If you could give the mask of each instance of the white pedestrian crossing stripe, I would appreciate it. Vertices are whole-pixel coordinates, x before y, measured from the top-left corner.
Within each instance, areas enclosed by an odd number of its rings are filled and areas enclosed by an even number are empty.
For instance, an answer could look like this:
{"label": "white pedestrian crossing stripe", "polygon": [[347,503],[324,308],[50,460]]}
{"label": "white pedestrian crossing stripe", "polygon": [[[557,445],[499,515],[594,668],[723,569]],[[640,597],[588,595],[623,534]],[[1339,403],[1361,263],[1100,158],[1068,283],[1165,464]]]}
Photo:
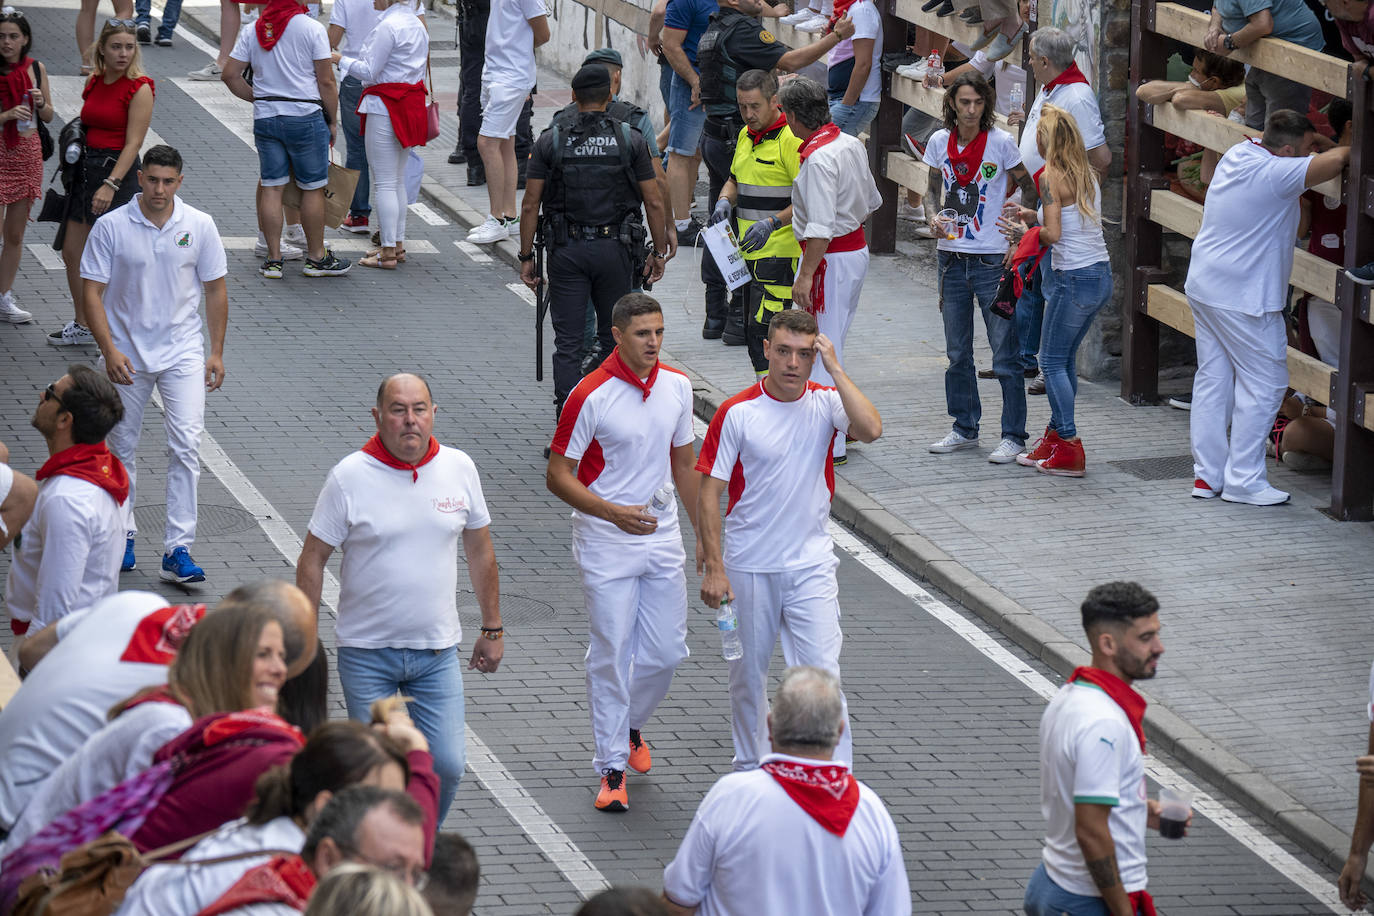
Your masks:
{"label": "white pedestrian crossing stripe", "polygon": [[445,226],[449,225],[448,220],[424,203],[418,202],[409,205],[409,211],[417,216],[430,226]]}

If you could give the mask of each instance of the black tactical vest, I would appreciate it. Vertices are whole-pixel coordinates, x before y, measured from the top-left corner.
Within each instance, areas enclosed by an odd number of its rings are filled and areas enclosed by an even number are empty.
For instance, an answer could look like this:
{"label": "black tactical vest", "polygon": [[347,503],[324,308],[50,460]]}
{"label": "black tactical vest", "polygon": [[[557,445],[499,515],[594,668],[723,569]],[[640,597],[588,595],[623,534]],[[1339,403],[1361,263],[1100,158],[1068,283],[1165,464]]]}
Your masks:
{"label": "black tactical vest", "polygon": [[566,127],[556,120],[552,130],[553,160],[547,187],[542,200],[546,213],[562,213],[569,222],[585,226],[601,226],[619,224],[627,215],[638,212],[641,202],[638,184],[633,173],[631,144],[632,134],[628,126],[603,112],[580,112]]}
{"label": "black tactical vest", "polygon": [[699,71],[700,96],[707,117],[728,120],[739,120],[736,92],[736,82],[740,73],[740,64],[731,57],[726,48],[728,35],[737,28],[755,32],[761,28],[758,20],[735,9],[722,9],[712,15],[707,28],[700,38],[697,47],[697,60]]}

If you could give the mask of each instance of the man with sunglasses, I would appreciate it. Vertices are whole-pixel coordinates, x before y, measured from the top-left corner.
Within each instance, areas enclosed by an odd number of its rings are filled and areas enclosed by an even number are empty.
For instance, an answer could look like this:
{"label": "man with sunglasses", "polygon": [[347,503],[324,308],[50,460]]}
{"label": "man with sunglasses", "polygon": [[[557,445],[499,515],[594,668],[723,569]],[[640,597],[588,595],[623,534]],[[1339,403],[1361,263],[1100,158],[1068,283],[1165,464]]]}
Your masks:
{"label": "man with sunglasses", "polygon": [[41,391],[31,423],[45,439],[50,457],[37,472],[38,492],[33,511],[16,542],[5,591],[12,631],[21,636],[35,623],[40,629],[117,591],[123,528],[121,507],[128,497],[129,481],[122,463],[105,447],[105,437],[123,416],[121,400],[109,380],[85,365],[71,365],[67,374]]}

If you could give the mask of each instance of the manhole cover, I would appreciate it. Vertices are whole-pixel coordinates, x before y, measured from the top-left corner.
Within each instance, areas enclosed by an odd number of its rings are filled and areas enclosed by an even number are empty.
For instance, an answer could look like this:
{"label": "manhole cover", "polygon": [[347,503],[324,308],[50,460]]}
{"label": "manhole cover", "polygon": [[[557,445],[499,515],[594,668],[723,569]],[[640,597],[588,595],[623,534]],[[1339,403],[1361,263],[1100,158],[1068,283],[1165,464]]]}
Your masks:
{"label": "manhole cover", "polygon": [[[256,519],[240,507],[208,505],[202,503],[198,507],[197,534],[209,536],[230,534],[250,530],[256,526]],[[152,532],[162,530],[165,525],[166,513],[166,504],[137,505],[134,511],[136,523],[140,530]]]}
{"label": "manhole cover", "polygon": [[1192,478],[1195,470],[1192,455],[1182,455],[1120,460],[1107,462],[1112,466],[1142,480],[1154,481],[1159,480],[1184,479]]}
{"label": "manhole cover", "polygon": [[[553,619],[556,615],[554,608],[548,604],[525,596],[502,594],[500,600],[500,608],[503,625],[529,625]],[[473,627],[479,626],[481,622],[480,610],[471,592],[460,592],[458,596],[459,605],[458,612],[463,625]]]}

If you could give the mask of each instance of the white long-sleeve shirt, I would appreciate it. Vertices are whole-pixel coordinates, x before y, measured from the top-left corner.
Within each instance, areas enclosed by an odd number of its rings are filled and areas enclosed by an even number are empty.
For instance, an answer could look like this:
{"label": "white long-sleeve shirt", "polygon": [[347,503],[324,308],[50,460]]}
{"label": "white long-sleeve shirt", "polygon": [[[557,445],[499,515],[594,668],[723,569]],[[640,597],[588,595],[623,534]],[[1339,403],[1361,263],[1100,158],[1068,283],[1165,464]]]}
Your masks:
{"label": "white long-sleeve shirt", "polygon": [[882,199],[871,172],[865,147],[857,138],[842,133],[831,141],[813,150],[804,161],[794,184],[792,227],[798,241],[810,238],[836,238],[854,231],[881,205]]}
{"label": "white long-sleeve shirt", "polygon": [[[429,46],[428,32],[409,3],[394,3],[381,14],[376,27],[364,43],[358,57],[341,56],[338,67],[343,74],[357,78],[366,87],[384,83],[418,83],[425,78]],[[362,114],[387,114],[385,103],[379,98],[370,95],[363,98],[358,109]]]}

